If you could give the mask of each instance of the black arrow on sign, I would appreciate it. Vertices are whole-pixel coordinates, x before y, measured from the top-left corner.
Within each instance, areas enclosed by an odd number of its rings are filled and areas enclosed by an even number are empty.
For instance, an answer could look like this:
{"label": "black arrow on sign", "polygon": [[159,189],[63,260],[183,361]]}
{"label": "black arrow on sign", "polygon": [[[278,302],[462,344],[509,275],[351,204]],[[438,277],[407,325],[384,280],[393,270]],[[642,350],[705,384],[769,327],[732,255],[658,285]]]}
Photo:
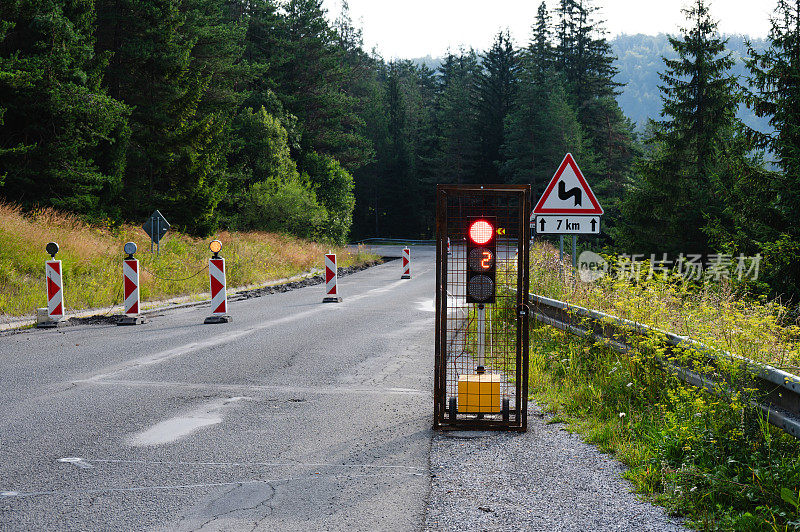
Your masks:
{"label": "black arrow on sign", "polygon": [[596,219],[592,218],[591,221],[591,225],[593,233],[595,230],[596,223]]}
{"label": "black arrow on sign", "polygon": [[567,191],[566,186],[564,181],[559,182],[558,196],[560,200],[566,200],[573,196],[575,206],[582,206],[582,191],[580,187],[575,187]]}
{"label": "black arrow on sign", "polygon": [[541,227],[540,232],[543,232],[545,229],[545,224],[546,222],[544,218],[541,218],[540,221],[540,225]]}

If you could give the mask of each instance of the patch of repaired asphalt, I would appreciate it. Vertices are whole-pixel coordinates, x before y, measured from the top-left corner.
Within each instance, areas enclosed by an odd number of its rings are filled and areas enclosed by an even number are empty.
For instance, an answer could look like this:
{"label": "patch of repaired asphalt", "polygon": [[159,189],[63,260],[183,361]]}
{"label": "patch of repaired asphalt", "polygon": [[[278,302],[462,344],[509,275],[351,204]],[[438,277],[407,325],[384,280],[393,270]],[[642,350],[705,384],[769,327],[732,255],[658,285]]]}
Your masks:
{"label": "patch of repaired asphalt", "polygon": [[514,530],[559,531],[686,531],[678,520],[669,517],[663,508],[652,505],[633,493],[633,485],[621,477],[625,467],[610,456],[556,425],[548,425],[536,406],[530,405],[528,433],[496,432],[442,432],[434,434],[430,458],[432,482],[425,523],[425,530]]}

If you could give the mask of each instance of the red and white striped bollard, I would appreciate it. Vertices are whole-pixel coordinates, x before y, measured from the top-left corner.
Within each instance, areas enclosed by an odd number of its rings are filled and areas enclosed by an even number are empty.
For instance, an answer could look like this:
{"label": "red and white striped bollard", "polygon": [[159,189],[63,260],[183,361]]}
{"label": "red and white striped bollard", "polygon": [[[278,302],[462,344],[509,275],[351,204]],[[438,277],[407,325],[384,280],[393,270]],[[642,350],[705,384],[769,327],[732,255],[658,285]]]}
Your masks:
{"label": "red and white striped bollard", "polygon": [[225,272],[225,259],[218,256],[222,246],[220,241],[214,239],[209,246],[214,255],[209,260],[209,270],[211,294],[211,303],[212,315],[205,319],[206,324],[228,323],[233,320],[227,313],[226,273]]}
{"label": "red and white striped bollard", "polygon": [[338,278],[337,263],[336,254],[325,254],[325,271],[326,291],[326,295],[323,299],[323,303],[337,303],[342,302],[342,298],[338,294],[337,282]]}
{"label": "red and white striped bollard", "polygon": [[60,260],[59,260],[51,260],[46,262],[47,294],[48,303],[47,307],[48,311],[48,316],[51,321],[57,321],[63,318],[64,314],[62,263]]}
{"label": "red and white striped bollard", "polygon": [[411,259],[410,249],[406,246],[402,251],[402,260],[403,272],[400,279],[411,279],[410,267]]}
{"label": "red and white striped bollard", "polygon": [[37,309],[37,327],[44,327],[46,328],[57,327],[64,314],[63,288],[62,265],[61,261],[54,259],[59,250],[59,245],[55,242],[49,242],[46,247],[47,253],[51,255],[51,260],[46,261],[45,265],[47,304],[47,308]]}
{"label": "red and white striped bollard", "polygon": [[125,252],[128,256],[123,259],[123,306],[125,316],[117,321],[117,325],[137,325],[147,322],[140,314],[139,266],[139,261],[133,256],[137,250],[137,245],[133,242],[127,242],[124,247]]}

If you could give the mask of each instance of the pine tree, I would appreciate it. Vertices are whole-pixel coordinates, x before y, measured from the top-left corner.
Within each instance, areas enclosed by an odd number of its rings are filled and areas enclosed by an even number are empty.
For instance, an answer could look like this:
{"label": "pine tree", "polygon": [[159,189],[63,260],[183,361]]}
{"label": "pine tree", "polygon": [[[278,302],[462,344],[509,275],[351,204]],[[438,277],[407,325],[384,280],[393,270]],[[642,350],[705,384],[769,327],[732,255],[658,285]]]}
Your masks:
{"label": "pine tree", "polygon": [[270,65],[268,75],[275,82],[275,91],[288,111],[299,119],[298,127],[301,133],[301,151],[316,151],[337,159],[349,172],[367,163],[372,155],[372,148],[361,133],[364,124],[357,111],[359,104],[357,96],[351,93],[351,74],[346,51],[340,44],[340,39],[327,22],[321,0],[290,0],[283,7],[286,14],[275,19],[276,24],[271,33],[261,36],[267,41],[261,45],[265,55],[263,59]]}
{"label": "pine tree", "polygon": [[670,41],[678,56],[675,60],[664,59],[666,70],[660,74],[662,81],[663,120],[652,124],[653,136],[649,141],[650,151],[638,169],[639,174],[623,205],[624,226],[618,234],[620,243],[636,252],[705,253],[710,251],[709,241],[703,229],[708,220],[720,219],[722,209],[718,189],[726,184],[723,169],[728,157],[733,155],[725,148],[731,145],[736,132],[737,82],[728,72],[732,64],[730,54],[725,52],[725,41],[716,33],[717,23],[711,19],[706,0],[694,0],[693,6],[683,11],[692,26],[683,30],[680,38],[670,36]]}
{"label": "pine tree", "polygon": [[519,71],[519,62],[518,53],[514,48],[509,34],[500,32],[496,37],[490,49],[481,56],[481,68],[477,77],[479,139],[480,137],[480,154],[477,171],[479,180],[486,183],[499,182],[499,168],[502,164],[500,147],[504,144],[504,126],[506,118],[511,111],[516,95]]}
{"label": "pine tree", "polygon": [[101,89],[103,57],[94,54],[92,34],[95,22],[92,0],[56,1],[9,0],[0,4],[0,100],[4,109],[0,111],[0,192],[7,200],[19,203],[26,207],[53,206],[98,218],[119,218],[116,202],[125,163],[125,149],[128,132],[126,120],[128,109]]}
{"label": "pine tree", "polygon": [[594,184],[595,191],[600,194],[611,228],[618,215],[617,206],[627,185],[632,162],[636,153],[632,123],[625,118],[615,98],[621,85],[613,79],[619,71],[614,65],[615,59],[600,23],[593,18],[597,9],[590,0],[561,0],[558,10],[559,22],[555,64],[564,77],[566,87],[570,95],[570,100],[577,112],[580,124],[593,154],[588,154],[580,164],[583,171]]}
{"label": "pine tree", "polygon": [[134,108],[131,118],[131,143],[125,180],[127,218],[141,218],[157,207],[178,227],[188,232],[201,235],[207,234],[216,226],[215,209],[225,194],[223,134],[228,120],[216,112],[217,104],[206,106],[205,97],[216,88],[215,76],[221,74],[205,66],[218,59],[208,59],[194,55],[203,48],[194,48],[210,34],[202,34],[209,29],[196,10],[183,12],[180,0],[98,0],[98,50],[114,54],[107,70],[106,83],[110,94]]}
{"label": "pine tree", "polygon": [[[748,130],[748,138],[759,148],[768,150],[778,167],[777,171],[769,172],[759,168],[757,164],[748,166],[738,165],[729,172],[732,184],[724,189],[726,209],[725,217],[713,226],[711,234],[717,244],[732,253],[762,254],[762,279],[767,282],[773,295],[788,295],[796,300],[800,295],[800,225],[800,0],[778,0],[768,37],[769,47],[760,53],[748,42],[749,58],[746,63],[750,73],[750,88],[745,90],[746,103],[760,117],[767,117],[774,132],[768,133]],[[739,151],[750,151],[751,145],[740,142]]]}
{"label": "pine tree", "polygon": [[475,87],[479,68],[477,54],[471,49],[467,51],[462,50],[457,56],[449,52],[439,70],[440,75],[436,108],[438,128],[438,174],[440,183],[472,183],[480,181],[478,170],[478,153],[480,146],[477,106],[478,99]]}
{"label": "pine tree", "polygon": [[759,117],[768,117],[775,132],[770,134],[751,131],[757,146],[767,149],[777,156],[777,162],[783,172],[777,191],[780,196],[780,209],[783,215],[783,230],[790,230],[797,236],[800,225],[800,0],[778,0],[775,15],[771,20],[770,47],[761,54],[749,45],[750,59],[746,62],[751,74],[750,82],[756,91],[748,93],[747,103]]}
{"label": "pine tree", "polygon": [[505,125],[505,143],[502,149],[505,160],[501,168],[501,174],[506,182],[521,183],[531,183],[535,198],[541,194],[565,153],[570,152],[582,162],[591,156],[575,111],[570,105],[562,76],[555,69],[555,54],[551,42],[550,19],[546,6],[543,1],[539,8],[530,43],[520,56],[520,81],[514,108],[507,118]]}

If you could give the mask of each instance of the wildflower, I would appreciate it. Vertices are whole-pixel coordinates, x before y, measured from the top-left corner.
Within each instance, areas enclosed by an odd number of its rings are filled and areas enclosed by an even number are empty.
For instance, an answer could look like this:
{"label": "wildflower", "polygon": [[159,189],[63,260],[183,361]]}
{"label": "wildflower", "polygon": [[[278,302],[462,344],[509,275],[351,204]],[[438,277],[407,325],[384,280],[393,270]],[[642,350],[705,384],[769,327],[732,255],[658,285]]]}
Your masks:
{"label": "wildflower", "polygon": [[697,486],[693,486],[690,490],[690,492],[693,492],[697,490]]}
{"label": "wildflower", "polygon": [[624,412],[619,412],[619,416],[620,418],[624,418],[626,415],[626,413]]}
{"label": "wildflower", "polygon": [[627,383],[626,387],[630,388],[633,384],[634,383],[631,382]]}
{"label": "wildflower", "polygon": [[562,359],[561,362],[562,364],[568,362],[568,359]]}

